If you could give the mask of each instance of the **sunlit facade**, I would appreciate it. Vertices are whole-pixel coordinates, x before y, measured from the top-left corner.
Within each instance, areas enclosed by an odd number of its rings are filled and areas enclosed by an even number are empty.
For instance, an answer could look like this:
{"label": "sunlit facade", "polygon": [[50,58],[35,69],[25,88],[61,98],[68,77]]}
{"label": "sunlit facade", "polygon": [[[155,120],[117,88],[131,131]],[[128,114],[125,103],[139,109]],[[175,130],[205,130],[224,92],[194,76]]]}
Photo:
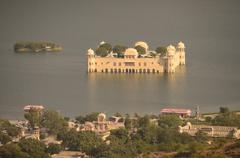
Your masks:
{"label": "sunlit facade", "polygon": [[[148,49],[148,45],[144,42],[139,41],[135,45],[135,46],[139,45],[143,47],[145,49],[146,53],[147,54],[141,55],[140,56],[136,49],[133,48],[129,48],[125,50],[123,59],[115,56],[117,55],[112,52],[108,55],[109,56],[103,57],[97,56],[93,50],[91,49],[88,50],[87,57],[88,61],[87,72],[92,73],[92,72],[101,73],[164,73],[162,72],[170,73],[174,73],[177,67],[181,65],[185,65],[185,46],[183,42],[179,42],[176,47],[172,45],[167,46],[167,51],[166,55],[157,54],[156,53],[155,51],[149,51]],[[155,53],[156,55],[157,56],[151,56],[151,53]]]}

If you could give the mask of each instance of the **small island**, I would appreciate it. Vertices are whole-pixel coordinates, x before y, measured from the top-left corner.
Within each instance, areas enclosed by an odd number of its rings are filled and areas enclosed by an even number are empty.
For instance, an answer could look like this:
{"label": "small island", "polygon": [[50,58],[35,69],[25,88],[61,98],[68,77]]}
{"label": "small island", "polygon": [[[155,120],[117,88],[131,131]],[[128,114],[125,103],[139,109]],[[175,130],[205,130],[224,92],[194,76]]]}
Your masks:
{"label": "small island", "polygon": [[22,42],[18,42],[14,44],[14,51],[17,52],[58,52],[62,51],[62,47],[58,44],[52,42],[44,41],[20,41]]}

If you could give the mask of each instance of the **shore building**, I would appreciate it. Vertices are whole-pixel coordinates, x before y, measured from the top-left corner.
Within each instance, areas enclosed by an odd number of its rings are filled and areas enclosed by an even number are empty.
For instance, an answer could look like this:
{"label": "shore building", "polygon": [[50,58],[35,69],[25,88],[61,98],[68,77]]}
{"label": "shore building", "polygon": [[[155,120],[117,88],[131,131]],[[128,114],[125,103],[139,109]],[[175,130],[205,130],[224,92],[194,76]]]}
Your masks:
{"label": "shore building", "polygon": [[190,117],[192,113],[193,112],[189,109],[183,109],[169,108],[165,108],[161,110],[160,113],[160,114],[165,115],[177,115],[181,117]]}

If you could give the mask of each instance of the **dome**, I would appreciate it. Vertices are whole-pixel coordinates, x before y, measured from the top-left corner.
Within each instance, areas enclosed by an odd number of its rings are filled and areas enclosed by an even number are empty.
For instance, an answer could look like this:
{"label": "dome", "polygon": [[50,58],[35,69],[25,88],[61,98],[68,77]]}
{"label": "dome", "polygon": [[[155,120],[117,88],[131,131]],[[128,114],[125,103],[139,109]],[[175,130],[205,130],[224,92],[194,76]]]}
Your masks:
{"label": "dome", "polygon": [[173,45],[169,45],[167,48],[167,55],[170,56],[174,55],[174,54],[176,50],[174,46]]}
{"label": "dome", "polygon": [[185,48],[185,47],[184,43],[180,41],[177,46],[179,48]]}
{"label": "dome", "polygon": [[140,46],[144,48],[145,48],[146,52],[147,51],[149,47],[148,47],[147,43],[142,41],[139,41],[135,43],[135,48],[136,46]]}
{"label": "dome", "polygon": [[88,55],[94,55],[94,51],[90,48],[89,50],[88,48]]}
{"label": "dome", "polygon": [[126,48],[124,55],[129,55],[134,56],[132,55],[137,56],[138,56],[138,53],[136,49],[132,48],[128,48],[127,50]]}
{"label": "dome", "polygon": [[107,42],[103,41],[101,43],[100,41],[100,46],[106,43]]}

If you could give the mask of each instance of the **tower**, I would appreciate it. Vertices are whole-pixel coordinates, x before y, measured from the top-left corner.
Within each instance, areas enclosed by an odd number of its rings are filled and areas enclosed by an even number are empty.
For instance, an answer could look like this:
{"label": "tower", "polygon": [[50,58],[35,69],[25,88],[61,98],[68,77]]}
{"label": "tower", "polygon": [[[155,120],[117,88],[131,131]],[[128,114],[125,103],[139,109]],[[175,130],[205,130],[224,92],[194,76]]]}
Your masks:
{"label": "tower", "polygon": [[200,118],[200,107],[198,105],[196,108],[196,119],[199,120]]}
{"label": "tower", "polygon": [[167,72],[174,73],[175,71],[175,62],[174,58],[176,49],[175,48],[174,46],[170,45],[167,47],[167,58],[165,60],[165,72]]}
{"label": "tower", "polygon": [[95,61],[95,55],[94,51],[90,48],[88,51],[87,55],[88,61],[88,67],[87,72],[92,72],[96,71],[95,64],[96,66]]}
{"label": "tower", "polygon": [[185,65],[185,47],[184,43],[180,41],[177,46],[177,50],[179,54],[179,65]]}

